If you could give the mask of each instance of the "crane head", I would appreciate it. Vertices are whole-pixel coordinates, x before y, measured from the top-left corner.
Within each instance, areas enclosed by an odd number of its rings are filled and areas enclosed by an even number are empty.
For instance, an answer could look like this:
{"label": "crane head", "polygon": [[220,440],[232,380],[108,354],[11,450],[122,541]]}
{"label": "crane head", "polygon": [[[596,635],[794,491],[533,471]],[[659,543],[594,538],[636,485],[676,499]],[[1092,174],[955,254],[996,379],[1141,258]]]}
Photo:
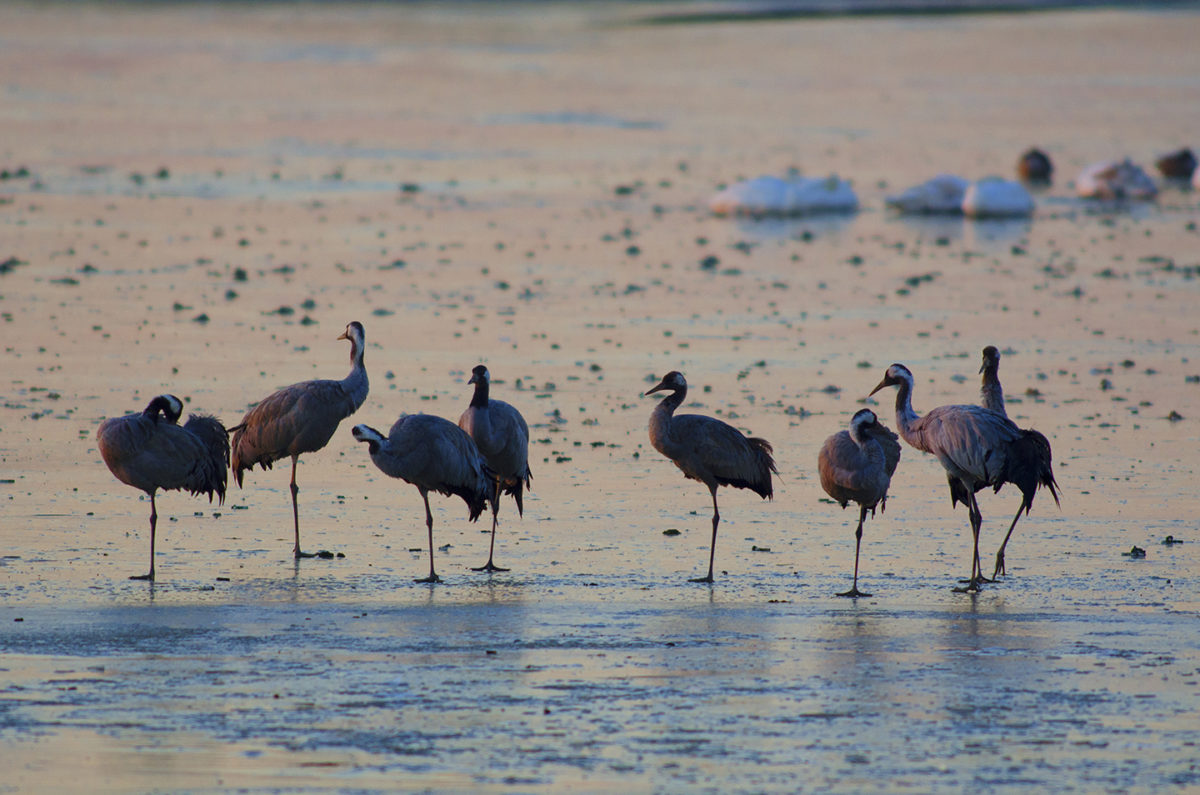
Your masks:
{"label": "crane head", "polygon": [[872,395],[884,388],[890,386],[898,385],[905,382],[912,383],[912,375],[908,368],[903,365],[898,363],[893,363],[887,370],[883,379],[868,395]]}
{"label": "crane head", "polygon": [[490,383],[490,374],[486,366],[480,364],[473,368],[471,377],[467,383],[471,384],[483,383],[486,384]]}
{"label": "crane head", "polygon": [[687,389],[686,381],[683,375],[678,371],[671,371],[665,375],[659,384],[645,392],[644,396],[664,390],[680,391]]}
{"label": "crane head", "polygon": [[385,439],[377,430],[365,424],[357,424],[352,429],[352,435],[358,441],[368,443],[369,453],[374,454]]}
{"label": "crane head", "polygon": [[877,415],[870,409],[861,409],[853,416],[850,424],[852,428],[864,428],[869,427],[877,422]]}
{"label": "crane head", "polygon": [[353,321],[347,325],[345,331],[336,339],[340,340],[344,339],[349,340],[356,344],[361,346],[365,339],[365,331],[363,325],[357,321]]}
{"label": "crane head", "polygon": [[170,394],[163,394],[155,397],[147,406],[144,413],[157,421],[160,411],[165,421],[176,425],[183,412],[183,402],[177,397]]}
{"label": "crane head", "polygon": [[981,375],[990,369],[994,372],[998,370],[1000,357],[1000,353],[995,346],[989,345],[982,350],[982,363],[979,372]]}

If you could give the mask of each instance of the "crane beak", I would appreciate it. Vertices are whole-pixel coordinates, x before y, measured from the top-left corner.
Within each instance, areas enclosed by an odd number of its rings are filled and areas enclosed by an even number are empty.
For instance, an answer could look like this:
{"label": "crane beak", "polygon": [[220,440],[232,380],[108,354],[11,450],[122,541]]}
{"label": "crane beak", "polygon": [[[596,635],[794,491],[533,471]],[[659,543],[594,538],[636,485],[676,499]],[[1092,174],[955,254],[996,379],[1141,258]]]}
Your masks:
{"label": "crane beak", "polygon": [[870,392],[868,396],[872,396],[873,395],[882,389],[895,384],[896,382],[886,375],[883,380]]}
{"label": "crane beak", "polygon": [[987,368],[987,364],[986,359],[981,365],[978,372],[979,374],[983,374]]}
{"label": "crane beak", "polygon": [[472,374],[471,378],[469,379],[468,384],[476,384],[480,381],[476,375]]}
{"label": "crane beak", "polygon": [[342,331],[344,332],[335,339],[340,340],[348,340],[349,338],[348,334],[344,331]]}
{"label": "crane beak", "polygon": [[663,390],[668,388],[665,381],[660,383],[654,387],[646,391],[642,396],[649,396],[649,395]]}

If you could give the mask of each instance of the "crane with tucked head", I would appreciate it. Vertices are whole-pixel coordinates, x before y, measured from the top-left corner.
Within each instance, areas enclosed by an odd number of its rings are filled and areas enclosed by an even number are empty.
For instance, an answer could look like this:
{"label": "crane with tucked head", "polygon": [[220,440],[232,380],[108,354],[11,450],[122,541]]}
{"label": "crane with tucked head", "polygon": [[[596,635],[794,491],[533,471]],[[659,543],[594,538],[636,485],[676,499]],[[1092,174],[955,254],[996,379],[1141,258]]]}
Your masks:
{"label": "crane with tucked head", "polygon": [[404,480],[417,488],[424,502],[429,544],[430,566],[429,576],[415,581],[425,583],[442,582],[434,570],[433,521],[428,499],[429,491],[462,498],[469,510],[469,521],[476,521],[489,501],[495,503],[498,497],[495,490],[495,475],[487,469],[485,460],[469,435],[449,420],[427,414],[403,415],[394,423],[386,437],[366,424],[355,425],[352,430],[355,440],[367,443],[372,462],[386,475]]}
{"label": "crane with tucked head", "polygon": [[964,590],[977,591],[987,579],[982,574],[978,548],[982,517],[975,494],[988,485],[998,492],[1005,482],[1017,484],[1025,496],[1010,529],[1014,527],[1023,509],[1027,514],[1031,507],[1033,494],[1039,486],[1048,486],[1057,501],[1056,485],[1050,466],[1048,442],[1042,447],[1045,437],[1035,431],[1023,431],[1008,419],[992,410],[977,405],[948,405],[936,407],[922,416],[916,414],[911,403],[914,381],[911,371],[898,362],[888,368],[883,379],[872,391],[872,395],[888,386],[897,386],[896,419],[900,434],[910,446],[936,456],[949,477],[959,483],[958,497],[968,506],[974,544],[971,575]]}
{"label": "crane with tucked head", "polygon": [[498,518],[499,497],[501,493],[513,496],[519,515],[523,517],[523,490],[529,486],[532,477],[528,462],[529,429],[526,421],[517,409],[504,401],[490,399],[490,373],[485,365],[476,365],[468,383],[476,386],[470,403],[457,423],[474,441],[497,479],[497,498],[493,503],[493,520],[488,562],[474,571],[509,571],[493,563],[495,535]]}
{"label": "crane with tucked head", "polygon": [[148,494],[151,501],[150,528],[150,565],[148,574],[131,576],[130,579],[155,580],[155,550],[157,515],[155,494],[157,490],[187,490],[193,495],[206,494],[211,502],[214,493],[222,503],[226,492],[229,443],[226,430],[215,417],[193,413],[182,427],[177,424],[183,409],[183,403],[174,395],[164,394],[153,398],[143,411],[103,421],[97,431],[97,445],[104,462],[117,479]]}
{"label": "crane with tucked head", "polygon": [[708,487],[713,501],[712,533],[708,574],[691,581],[713,583],[715,544],[720,517],[716,493],[719,485],[750,489],[766,500],[773,496],[772,473],[779,474],[772,456],[773,449],[767,439],[748,437],[735,428],[715,418],[694,414],[675,415],[675,411],[686,398],[687,384],[683,375],[676,370],[665,375],[659,384],[647,391],[646,395],[665,390],[672,392],[658,404],[652,413],[649,425],[650,440],[655,449],[674,462],[687,478],[702,482]]}
{"label": "crane with tucked head", "polygon": [[821,484],[826,493],[844,508],[852,501],[858,503],[860,510],[855,536],[856,544],[853,584],[850,590],[836,594],[843,597],[867,597],[871,594],[857,590],[857,579],[863,526],[868,510],[874,517],[876,506],[885,511],[888,487],[899,461],[901,452],[897,435],[878,421],[874,412],[869,409],[861,409],[852,417],[849,429],[840,431],[827,438],[818,454],[818,470]]}
{"label": "crane with tucked head", "polygon": [[343,380],[310,380],[284,387],[263,399],[249,411],[238,425],[232,428],[232,466],[237,484],[242,487],[243,471],[258,465],[269,470],[276,461],[290,456],[292,465],[290,488],[293,507],[295,541],[293,553],[295,558],[312,557],[313,553],[302,553],[299,538],[296,469],[300,454],[319,451],[329,442],[342,420],[351,415],[362,405],[368,393],[369,383],[364,363],[365,333],[361,323],[353,321],[338,338],[350,341],[352,370]]}

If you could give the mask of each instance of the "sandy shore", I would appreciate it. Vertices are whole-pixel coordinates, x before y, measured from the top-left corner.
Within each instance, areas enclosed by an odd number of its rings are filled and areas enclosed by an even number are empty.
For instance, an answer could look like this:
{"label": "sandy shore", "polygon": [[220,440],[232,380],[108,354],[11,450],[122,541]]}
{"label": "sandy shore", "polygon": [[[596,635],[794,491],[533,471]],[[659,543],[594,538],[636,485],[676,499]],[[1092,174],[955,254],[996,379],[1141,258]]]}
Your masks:
{"label": "sandy shore", "polygon": [[[697,612],[681,635],[714,659],[674,658],[663,678],[674,683],[702,663],[725,673],[706,679],[705,698],[761,678],[776,701],[815,664],[800,637],[821,636],[821,658],[862,659],[842,631],[861,618],[886,652],[893,618],[908,638],[882,664],[892,687],[913,667],[1003,649],[1047,675],[1046,691],[1112,694],[1062,713],[1020,698],[1013,731],[1031,742],[1055,715],[1083,726],[1047,753],[1066,779],[1031,761],[1006,762],[1003,736],[987,734],[980,760],[963,734],[922,734],[927,750],[949,741],[947,792],[1014,764],[1012,779],[1073,790],[1197,785],[1182,759],[1194,745],[1196,643],[1195,478],[1200,361],[1197,194],[1167,185],[1156,204],[1101,208],[1073,198],[1072,178],[1092,161],[1128,155],[1150,168],[1157,154],[1200,142],[1200,56],[1194,46],[1195,12],[1100,12],[645,25],[660,6],[624,4],[273,6],[64,4],[0,8],[2,262],[0,274],[0,488],[5,544],[0,565],[0,665],[12,679],[0,739],[18,764],[17,789],[55,788],[53,759],[65,754],[118,759],[105,773],[110,789],[217,788],[207,755],[236,760],[246,788],[389,787],[400,751],[291,736],[187,720],[121,729],[158,691],[74,683],[112,712],[95,725],[74,701],[49,716],[31,704],[58,691],[59,671],[107,666],[122,683],[145,677],[180,634],[186,655],[314,618],[348,622],[359,608],[391,618],[346,640],[293,635],[284,645],[304,675],[334,682],[312,659],[394,653],[435,692],[453,691],[453,671],[494,601],[525,606],[487,641],[542,644],[559,629],[571,651],[545,661],[553,686],[622,677],[621,666],[596,661],[589,634],[642,661],[678,608]],[[486,361],[499,396],[519,406],[533,427],[534,490],[521,522],[506,505],[496,555],[515,573],[487,587],[466,569],[485,560],[488,538],[446,499],[434,508],[443,591],[412,586],[425,567],[420,499],[413,488],[380,476],[345,425],[326,449],[300,461],[303,538],[346,558],[292,565],[286,468],[252,473],[221,507],[173,493],[160,497],[159,584],[152,590],[124,578],[146,569],[148,501],[112,478],[95,451],[95,426],[168,390],[231,424],[276,386],[346,373],[348,346],[334,338],[355,318],[366,325],[371,393],[355,419],[384,429],[403,411],[457,417],[468,401],[470,367]],[[1041,497],[1010,547],[1011,579],[971,600],[948,589],[969,567],[965,512],[950,512],[937,462],[906,447],[886,514],[868,523],[862,578],[877,597],[858,614],[829,596],[849,579],[852,517],[824,499],[814,468],[821,440],[844,425],[893,360],[917,374],[916,409],[976,400],[979,349],[999,345],[1012,416],[1051,439],[1064,507]],[[491,773],[497,760],[438,744],[473,719],[493,743],[505,730],[460,704],[420,765],[401,764],[414,787],[441,790],[665,789],[790,789],[811,763],[833,790],[889,789],[870,767],[928,785],[902,748],[841,748],[827,761],[779,751],[765,779],[727,780],[712,765],[754,774],[756,744],[717,756],[682,743],[635,764],[621,752],[572,763],[574,727],[547,728],[560,767]],[[723,491],[717,586],[686,589],[706,561],[709,499],[648,445],[646,388],[671,368],[687,373],[697,408],[774,441],[781,478],[774,502]],[[1058,170],[1030,222],[900,220],[883,209],[883,197],[940,172],[1011,176],[1018,154],[1032,144],[1049,152]],[[704,202],[721,184],[791,169],[851,178],[864,208],[854,216],[755,223],[711,217]],[[842,736],[870,704],[850,681],[822,709],[850,717],[749,733],[755,737]],[[696,694],[667,686],[661,702],[641,691],[611,715],[611,735],[657,731],[632,716]],[[378,648],[369,639],[444,619],[457,647]],[[161,771],[125,760],[167,728],[189,738]],[[1141,662],[1164,656],[1163,685],[1141,702],[1116,697]],[[868,735],[944,720],[946,706],[895,706]],[[1060,678],[1054,657],[1097,642],[1096,660],[1124,667],[1114,680],[1080,666]],[[955,631],[926,649],[918,638],[982,612],[997,617],[986,643]],[[989,555],[1017,504],[1008,491],[982,500]],[[186,690],[229,711],[207,661],[187,674]],[[745,713],[725,703],[696,717],[706,744]],[[1105,644],[1103,621],[1135,635],[1142,615],[1154,618],[1145,640]],[[285,697],[290,711],[342,692],[333,684]],[[1156,748],[1123,776],[1127,735]],[[119,631],[132,617],[170,631],[132,641]],[[369,665],[355,676],[386,690],[389,667]],[[773,662],[743,672],[735,659],[749,648]],[[112,645],[80,639],[79,610]],[[1024,687],[1020,665],[996,673],[1006,688]],[[246,698],[273,696],[244,670]],[[313,765],[334,745],[345,751],[329,769]],[[1114,773],[1098,785],[1084,772],[1095,763]],[[1134,544],[1149,550],[1141,562],[1120,556]],[[1143,720],[1125,736],[1116,713]],[[772,617],[737,634],[755,610]],[[916,689],[944,696],[932,674]]]}

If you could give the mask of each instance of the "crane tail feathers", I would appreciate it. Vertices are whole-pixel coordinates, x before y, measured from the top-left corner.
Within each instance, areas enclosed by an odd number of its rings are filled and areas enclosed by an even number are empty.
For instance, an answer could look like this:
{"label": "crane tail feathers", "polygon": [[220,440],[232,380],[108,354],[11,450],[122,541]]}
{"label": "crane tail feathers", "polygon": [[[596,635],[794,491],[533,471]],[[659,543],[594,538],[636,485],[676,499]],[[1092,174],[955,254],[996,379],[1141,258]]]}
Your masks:
{"label": "crane tail feathers", "polygon": [[773,495],[772,473],[779,474],[772,456],[773,447],[767,440],[756,437],[746,437],[753,458],[745,468],[745,474],[738,476],[717,476],[717,484],[749,489],[765,499],[771,499]]}

